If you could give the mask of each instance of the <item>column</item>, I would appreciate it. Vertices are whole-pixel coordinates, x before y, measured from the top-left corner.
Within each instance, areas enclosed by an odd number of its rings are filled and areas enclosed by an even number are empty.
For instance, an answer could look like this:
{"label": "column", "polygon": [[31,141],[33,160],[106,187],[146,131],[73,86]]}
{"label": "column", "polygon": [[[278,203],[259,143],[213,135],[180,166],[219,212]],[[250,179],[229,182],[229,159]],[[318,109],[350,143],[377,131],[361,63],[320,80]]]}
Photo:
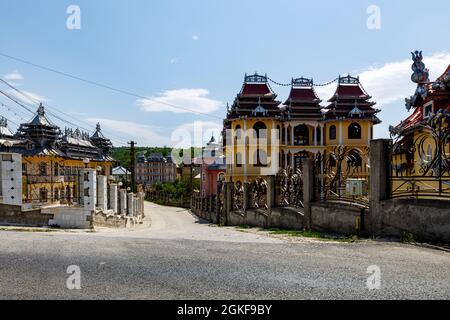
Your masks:
{"label": "column", "polygon": [[317,128],[319,127],[315,126],[313,129],[314,133],[313,131],[314,146],[317,146]]}
{"label": "column", "polygon": [[320,126],[321,134],[321,138],[320,140],[321,146],[324,146],[324,134],[325,136],[324,126]]}
{"label": "column", "polygon": [[311,230],[312,226],[312,222],[311,203],[314,197],[314,182],[313,163],[311,159],[303,159],[304,176],[303,183],[303,199],[304,205],[305,227],[307,230]]}
{"label": "column", "polygon": [[339,123],[339,145],[342,145],[343,143],[343,133],[342,130],[343,132],[342,128],[343,130],[342,125],[342,119]]}
{"label": "column", "polygon": [[288,145],[288,128],[286,125],[284,128],[285,131],[284,142],[285,145]]}
{"label": "column", "polygon": [[390,162],[391,158],[390,151],[390,140],[386,139],[378,139],[376,140],[372,140],[370,144],[370,192],[369,196],[370,218],[370,228],[373,235],[381,235],[383,222],[383,211],[381,205],[381,201],[389,198],[391,190],[390,173]]}
{"label": "column", "polygon": [[116,184],[110,184],[109,187],[109,209],[112,210],[113,213],[116,214],[118,213],[118,185]]}
{"label": "column", "polygon": [[291,145],[294,146],[294,127],[291,127]]}
{"label": "column", "polygon": [[125,189],[121,189],[119,192],[119,198],[120,206],[119,211],[120,215],[127,215],[127,192]]}
{"label": "column", "polygon": [[134,210],[134,194],[132,193],[128,193],[127,196],[127,215],[129,216],[133,216]]}
{"label": "column", "polygon": [[107,177],[102,175],[98,175],[100,176],[97,176],[97,208],[104,212],[107,210],[107,182]]}
{"label": "column", "polygon": [[97,190],[97,178],[95,169],[83,169],[81,172],[81,176],[80,180],[82,180],[83,192],[83,199],[84,207],[86,211],[95,211],[96,206]]}
{"label": "column", "polygon": [[244,130],[242,135],[241,135],[243,138],[243,157],[244,161],[243,165],[244,169],[244,182],[248,181],[247,180],[247,169],[249,161],[248,162],[247,153],[247,120],[244,120]]}

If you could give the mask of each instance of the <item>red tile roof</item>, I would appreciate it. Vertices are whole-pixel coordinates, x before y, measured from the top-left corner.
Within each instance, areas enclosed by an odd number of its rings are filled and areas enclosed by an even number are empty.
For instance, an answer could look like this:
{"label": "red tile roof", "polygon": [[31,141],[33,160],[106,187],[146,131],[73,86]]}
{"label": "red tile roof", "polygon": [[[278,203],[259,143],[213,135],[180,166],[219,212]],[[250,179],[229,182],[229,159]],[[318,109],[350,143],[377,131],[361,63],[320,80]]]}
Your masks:
{"label": "red tile roof", "polygon": [[367,96],[367,94],[363,91],[359,85],[339,85],[337,89],[335,94],[337,94],[341,97],[349,96],[352,97]]}
{"label": "red tile roof", "polygon": [[450,65],[449,65],[446,70],[438,79],[439,80],[440,80],[446,75],[450,72]]}
{"label": "red tile roof", "polygon": [[315,92],[312,88],[292,88],[289,96],[288,100],[307,101],[311,101],[311,102],[318,99],[318,98]]}
{"label": "red tile roof", "polygon": [[272,94],[272,92],[266,83],[255,84],[253,83],[245,83],[241,91],[241,95],[261,95]]}

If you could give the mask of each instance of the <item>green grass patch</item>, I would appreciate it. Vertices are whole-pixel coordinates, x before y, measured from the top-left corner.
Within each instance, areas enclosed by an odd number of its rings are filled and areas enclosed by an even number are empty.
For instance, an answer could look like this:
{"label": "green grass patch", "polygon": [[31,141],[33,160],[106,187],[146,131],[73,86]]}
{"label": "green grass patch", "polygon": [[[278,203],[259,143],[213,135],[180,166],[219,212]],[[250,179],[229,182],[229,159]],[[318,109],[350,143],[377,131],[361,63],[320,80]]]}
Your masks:
{"label": "green grass patch", "polygon": [[283,235],[293,237],[299,237],[312,238],[327,241],[335,241],[351,243],[358,241],[358,236],[340,236],[332,235],[314,231],[307,231],[287,230],[275,228],[265,229],[263,231],[267,231],[271,234],[278,235]]}
{"label": "green grass patch", "polygon": [[44,233],[55,232],[58,230],[51,229],[41,228],[43,229],[35,228],[12,228],[0,227],[0,231],[20,232],[39,233]]}

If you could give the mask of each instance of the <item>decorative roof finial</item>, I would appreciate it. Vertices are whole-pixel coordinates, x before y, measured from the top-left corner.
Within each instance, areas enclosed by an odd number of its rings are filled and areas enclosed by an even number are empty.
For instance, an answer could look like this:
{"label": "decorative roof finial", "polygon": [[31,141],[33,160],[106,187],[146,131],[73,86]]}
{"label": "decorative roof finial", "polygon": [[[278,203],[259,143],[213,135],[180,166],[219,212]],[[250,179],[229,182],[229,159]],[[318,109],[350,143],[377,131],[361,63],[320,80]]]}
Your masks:
{"label": "decorative roof finial", "polygon": [[40,103],[40,104],[37,111],[38,115],[43,116],[45,115],[45,111],[44,107],[42,103]]}
{"label": "decorative roof finial", "polygon": [[0,126],[3,127],[7,127],[7,119],[5,117],[1,116],[0,119]]}
{"label": "decorative roof finial", "polygon": [[412,82],[419,84],[423,84],[424,83],[429,82],[429,70],[424,66],[426,65],[422,62],[423,58],[422,51],[415,50],[417,51],[411,53],[412,55],[412,59],[414,62],[412,66],[413,74],[411,77]]}
{"label": "decorative roof finial", "polygon": [[101,127],[99,121],[96,125],[96,131],[101,131]]}

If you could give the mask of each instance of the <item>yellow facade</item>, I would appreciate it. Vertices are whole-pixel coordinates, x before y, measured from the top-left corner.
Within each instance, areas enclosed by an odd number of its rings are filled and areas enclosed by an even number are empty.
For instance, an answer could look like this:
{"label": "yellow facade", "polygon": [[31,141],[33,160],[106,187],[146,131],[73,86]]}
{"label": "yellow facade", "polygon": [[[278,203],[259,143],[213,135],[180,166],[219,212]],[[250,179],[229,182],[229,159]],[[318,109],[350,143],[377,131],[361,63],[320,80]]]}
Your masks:
{"label": "yellow facade", "polygon": [[41,204],[45,203],[49,204],[54,203],[73,204],[78,202],[80,195],[78,190],[80,170],[84,168],[92,168],[97,169],[99,174],[110,176],[112,171],[112,162],[101,162],[91,161],[86,163],[81,160],[64,158],[52,156],[23,156],[22,160],[23,172],[23,202],[32,204],[34,203]]}

